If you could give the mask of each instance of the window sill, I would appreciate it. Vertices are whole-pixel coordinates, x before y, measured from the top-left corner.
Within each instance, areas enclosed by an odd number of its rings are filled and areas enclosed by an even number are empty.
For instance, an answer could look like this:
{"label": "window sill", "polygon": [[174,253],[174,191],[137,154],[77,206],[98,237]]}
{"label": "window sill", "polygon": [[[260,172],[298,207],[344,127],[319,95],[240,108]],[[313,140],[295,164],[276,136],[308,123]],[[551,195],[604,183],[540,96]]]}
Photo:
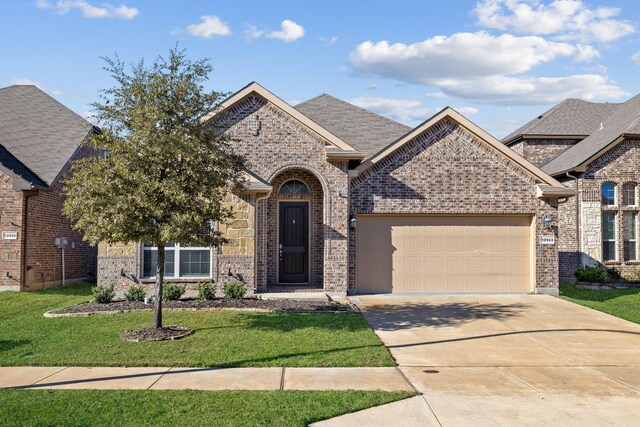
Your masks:
{"label": "window sill", "polygon": [[611,260],[609,261],[603,261],[603,265],[607,266],[609,265],[616,266],[622,265],[622,262],[615,260]]}
{"label": "window sill", "polygon": [[[172,277],[166,277],[165,275],[163,283],[196,283],[202,281],[210,281],[214,280],[210,276],[206,277],[205,276],[199,277],[182,277],[178,278]],[[147,277],[140,279],[140,283],[155,283],[156,280],[155,277]]]}

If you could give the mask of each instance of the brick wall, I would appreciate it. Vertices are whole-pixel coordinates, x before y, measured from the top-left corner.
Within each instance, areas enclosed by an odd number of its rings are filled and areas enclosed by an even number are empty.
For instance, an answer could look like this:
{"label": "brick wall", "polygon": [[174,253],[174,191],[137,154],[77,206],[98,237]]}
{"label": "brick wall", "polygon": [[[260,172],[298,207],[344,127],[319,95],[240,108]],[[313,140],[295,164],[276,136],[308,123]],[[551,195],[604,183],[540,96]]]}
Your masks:
{"label": "brick wall", "polygon": [[95,280],[97,249],[84,242],[80,233],[72,229],[71,223],[63,216],[61,211],[63,203],[62,184],[58,181],[50,189],[40,190],[27,199],[27,230],[26,263],[27,274],[25,286],[25,290],[33,290],[60,284],[62,276],[61,261],[61,251],[54,245],[54,238],[63,236],[68,238],[68,245],[65,251],[65,276],[67,281],[82,280]]}
{"label": "brick wall", "polygon": [[10,177],[0,172],[0,210],[0,234],[4,231],[10,231],[17,232],[18,240],[0,240],[0,289],[8,289],[19,290],[24,270],[22,255],[24,238],[23,227],[23,192],[19,191],[15,191],[12,187],[13,181]]}
{"label": "brick wall", "polygon": [[[521,167],[458,125],[448,120],[443,120],[424,132],[351,182],[351,212],[355,214],[385,213],[402,214],[522,214],[535,216],[536,242],[541,234],[557,234],[557,206],[547,201],[539,200],[536,195],[535,178]],[[558,286],[557,245],[536,245],[536,286],[537,290],[550,289],[552,293]],[[355,290],[355,231],[350,236],[350,290]],[[550,214],[554,220],[550,231],[544,229],[540,218],[545,214]]]}
{"label": "brick wall", "polygon": [[535,165],[540,166],[559,154],[563,151],[579,142],[579,140],[544,139],[543,139],[529,139],[523,140],[509,146],[512,149]]}

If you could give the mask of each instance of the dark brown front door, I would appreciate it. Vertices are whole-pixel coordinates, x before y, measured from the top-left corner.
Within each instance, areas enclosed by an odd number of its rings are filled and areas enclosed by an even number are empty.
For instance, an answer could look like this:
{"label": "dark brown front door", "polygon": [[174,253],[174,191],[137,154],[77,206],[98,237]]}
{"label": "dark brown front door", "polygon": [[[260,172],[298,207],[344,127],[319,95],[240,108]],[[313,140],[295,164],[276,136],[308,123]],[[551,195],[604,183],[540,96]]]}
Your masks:
{"label": "dark brown front door", "polygon": [[280,202],[279,207],[279,279],[280,283],[308,283],[308,236],[309,232],[308,217],[308,202]]}

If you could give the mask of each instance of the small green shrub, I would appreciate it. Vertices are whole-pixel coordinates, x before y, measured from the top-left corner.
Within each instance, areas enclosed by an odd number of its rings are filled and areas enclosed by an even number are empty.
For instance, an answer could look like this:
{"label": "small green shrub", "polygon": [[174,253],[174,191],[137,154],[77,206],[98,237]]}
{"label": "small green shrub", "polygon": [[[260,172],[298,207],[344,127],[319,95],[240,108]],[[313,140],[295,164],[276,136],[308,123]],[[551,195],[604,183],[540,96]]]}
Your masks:
{"label": "small green shrub", "polygon": [[101,285],[93,287],[91,290],[94,298],[94,301],[100,304],[104,304],[112,302],[115,295],[114,288],[114,284],[106,286]]}
{"label": "small green shrub", "polygon": [[198,298],[202,300],[211,300],[215,298],[215,286],[213,283],[206,281],[202,281],[197,284]]}
{"label": "small green shrub", "polygon": [[602,269],[597,266],[584,266],[579,268],[575,272],[575,276],[578,281],[587,282],[605,282],[605,273]]}
{"label": "small green shrub", "polygon": [[240,299],[244,297],[247,291],[247,290],[244,284],[238,281],[230,282],[223,285],[222,291],[226,298],[233,299]]}
{"label": "small green shrub", "polygon": [[124,295],[124,296],[126,300],[131,302],[136,301],[143,301],[145,297],[145,290],[143,286],[141,285],[131,285],[128,289]]}
{"label": "small green shrub", "polygon": [[186,291],[186,287],[183,285],[168,283],[163,286],[162,296],[164,300],[178,300]]}
{"label": "small green shrub", "polygon": [[622,277],[619,270],[615,267],[611,267],[613,268],[607,268],[606,271],[608,277],[615,280],[620,280],[623,278]]}

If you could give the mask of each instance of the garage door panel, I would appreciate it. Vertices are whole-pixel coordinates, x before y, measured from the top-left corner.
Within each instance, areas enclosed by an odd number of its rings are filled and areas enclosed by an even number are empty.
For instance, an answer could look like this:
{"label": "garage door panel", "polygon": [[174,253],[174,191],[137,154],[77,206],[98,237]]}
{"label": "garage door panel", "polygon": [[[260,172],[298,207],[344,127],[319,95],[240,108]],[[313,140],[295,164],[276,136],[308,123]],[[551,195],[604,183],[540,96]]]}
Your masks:
{"label": "garage door panel", "polygon": [[530,235],[531,217],[461,217],[359,216],[356,241],[357,253],[356,271],[358,292],[530,292],[530,284],[531,252]]}

